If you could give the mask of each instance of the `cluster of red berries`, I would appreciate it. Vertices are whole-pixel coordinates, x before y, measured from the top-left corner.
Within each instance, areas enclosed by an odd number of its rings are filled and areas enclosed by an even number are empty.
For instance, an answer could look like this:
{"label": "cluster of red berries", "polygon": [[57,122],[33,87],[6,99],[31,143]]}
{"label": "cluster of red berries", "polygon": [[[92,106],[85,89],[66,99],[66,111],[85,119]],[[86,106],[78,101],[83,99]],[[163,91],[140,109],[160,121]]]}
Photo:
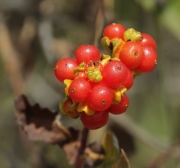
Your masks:
{"label": "cluster of red berries", "polygon": [[135,76],[145,72],[149,72],[153,70],[157,62],[156,44],[153,38],[149,35],[145,33],[141,33],[131,28],[126,30],[123,25],[114,23],[105,27],[101,41],[102,46],[109,52],[109,55],[102,54],[101,57],[98,48],[92,45],[81,45],[75,49],[75,60],[71,58],[65,58],[58,61],[55,66],[54,71],[56,78],[66,85],[65,89],[66,97],[60,103],[60,111],[64,114],[73,118],[80,117],[84,126],[90,129],[96,129],[105,125],[108,121],[109,113],[116,114],[121,114],[126,111],[129,103],[129,100],[125,92],[132,87]]}

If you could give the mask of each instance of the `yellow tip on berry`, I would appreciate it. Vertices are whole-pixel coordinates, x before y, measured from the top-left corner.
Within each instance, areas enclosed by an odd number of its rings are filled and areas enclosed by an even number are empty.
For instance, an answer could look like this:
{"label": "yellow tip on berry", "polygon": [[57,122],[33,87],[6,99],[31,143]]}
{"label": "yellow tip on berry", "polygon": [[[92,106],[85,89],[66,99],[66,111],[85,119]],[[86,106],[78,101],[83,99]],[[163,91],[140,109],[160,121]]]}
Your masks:
{"label": "yellow tip on berry", "polygon": [[65,90],[65,94],[68,95],[70,95],[68,93],[68,89],[70,85],[72,82],[72,80],[66,79],[64,81],[65,86],[66,84]]}
{"label": "yellow tip on berry", "polygon": [[104,67],[111,59],[111,56],[103,54],[101,59],[101,63]]}
{"label": "yellow tip on berry", "polygon": [[77,108],[77,111],[80,112],[84,112],[88,115],[93,115],[95,112],[96,111],[87,104],[89,103],[84,102],[80,102]]}
{"label": "yellow tip on berry", "polygon": [[112,57],[115,58],[119,58],[120,51],[121,51],[123,46],[125,43],[122,39],[118,39],[118,42],[117,40],[113,48]]}
{"label": "yellow tip on berry", "polygon": [[113,104],[117,104],[121,102],[121,99],[127,89],[126,88],[122,86],[123,87],[118,88],[120,89],[112,90],[113,94]]}
{"label": "yellow tip on berry", "polygon": [[127,41],[133,41],[138,42],[136,41],[141,41],[143,37],[142,37],[141,33],[132,28],[127,29],[124,33],[124,40]]}

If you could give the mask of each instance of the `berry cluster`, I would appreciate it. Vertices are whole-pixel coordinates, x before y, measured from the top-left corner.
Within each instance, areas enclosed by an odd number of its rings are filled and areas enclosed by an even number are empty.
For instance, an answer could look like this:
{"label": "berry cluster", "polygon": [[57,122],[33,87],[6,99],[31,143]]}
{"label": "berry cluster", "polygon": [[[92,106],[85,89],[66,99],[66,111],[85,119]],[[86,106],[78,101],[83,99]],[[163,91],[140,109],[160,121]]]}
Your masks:
{"label": "berry cluster", "polygon": [[56,78],[66,85],[65,90],[66,96],[60,103],[60,111],[65,115],[75,118],[80,117],[84,126],[90,129],[96,129],[105,125],[108,121],[109,113],[116,114],[121,114],[126,111],[129,103],[129,100],[125,92],[132,87],[135,76],[145,72],[149,72],[154,69],[157,62],[156,44],[153,38],[149,35],[145,33],[141,33],[131,28],[126,30],[123,25],[114,23],[105,27],[101,41],[102,46],[109,52],[109,55],[102,54],[101,57],[98,48],[92,45],[81,45],[75,49],[75,60],[71,58],[65,58],[58,61],[55,66],[54,71]]}

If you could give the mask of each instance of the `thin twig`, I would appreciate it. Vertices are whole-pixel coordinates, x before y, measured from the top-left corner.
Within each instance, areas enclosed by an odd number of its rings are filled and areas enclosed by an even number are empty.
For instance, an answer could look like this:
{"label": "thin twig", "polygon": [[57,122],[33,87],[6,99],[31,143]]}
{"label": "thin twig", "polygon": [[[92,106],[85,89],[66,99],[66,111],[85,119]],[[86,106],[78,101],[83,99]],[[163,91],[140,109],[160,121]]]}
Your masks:
{"label": "thin twig", "polygon": [[146,168],[158,168],[165,162],[173,155],[177,155],[180,156],[180,151],[179,153],[180,149],[180,142],[177,143],[168,149],[169,150],[164,151],[157,156]]}
{"label": "thin twig", "polygon": [[18,61],[19,55],[19,54],[14,47],[12,43],[9,31],[5,24],[2,22],[0,22],[0,54],[4,65],[8,76],[10,81],[11,85],[14,95],[18,95],[23,93],[24,89],[24,81],[21,70],[21,64],[19,60]]}
{"label": "thin twig", "polygon": [[93,40],[94,40],[93,42],[95,46],[98,46],[98,42],[100,37],[102,36],[102,32],[104,25],[105,16],[104,15],[104,11],[103,0],[100,0],[98,4],[98,7],[94,23],[93,36]]}

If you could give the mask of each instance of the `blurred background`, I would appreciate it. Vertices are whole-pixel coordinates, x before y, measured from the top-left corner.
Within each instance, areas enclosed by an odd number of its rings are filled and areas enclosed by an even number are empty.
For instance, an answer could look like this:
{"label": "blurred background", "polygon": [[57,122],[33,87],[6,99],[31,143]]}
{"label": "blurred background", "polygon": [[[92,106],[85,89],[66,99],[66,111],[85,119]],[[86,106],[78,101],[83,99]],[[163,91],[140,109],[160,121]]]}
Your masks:
{"label": "blurred background", "polygon": [[[100,45],[100,40],[102,36],[102,31],[105,26],[113,22],[117,22],[122,24],[127,28],[133,28],[139,31],[148,33],[153,36],[157,42],[158,54],[158,63],[156,68],[153,72],[142,75],[136,78],[134,85],[127,93],[130,100],[130,104],[126,113],[117,117],[111,116],[108,126],[97,131],[91,131],[89,135],[89,142],[96,141],[100,142],[106,129],[110,129],[118,136],[120,147],[124,149],[128,157],[133,168],[180,168],[180,57],[180,0],[174,0],[66,0],[0,0],[0,111],[0,168],[72,168],[68,164],[62,150],[57,146],[49,145],[39,142],[30,142],[18,126],[14,114],[14,98],[22,93],[28,96],[31,103],[39,103],[42,107],[46,107],[52,110],[58,110],[58,106],[59,102],[64,96],[63,90],[64,86],[54,78],[53,67],[58,60],[65,57],[74,57],[74,51],[79,44],[94,44],[100,49],[101,53],[106,53]],[[83,127],[78,120],[73,120],[66,117],[62,117],[63,124],[79,128]]]}

